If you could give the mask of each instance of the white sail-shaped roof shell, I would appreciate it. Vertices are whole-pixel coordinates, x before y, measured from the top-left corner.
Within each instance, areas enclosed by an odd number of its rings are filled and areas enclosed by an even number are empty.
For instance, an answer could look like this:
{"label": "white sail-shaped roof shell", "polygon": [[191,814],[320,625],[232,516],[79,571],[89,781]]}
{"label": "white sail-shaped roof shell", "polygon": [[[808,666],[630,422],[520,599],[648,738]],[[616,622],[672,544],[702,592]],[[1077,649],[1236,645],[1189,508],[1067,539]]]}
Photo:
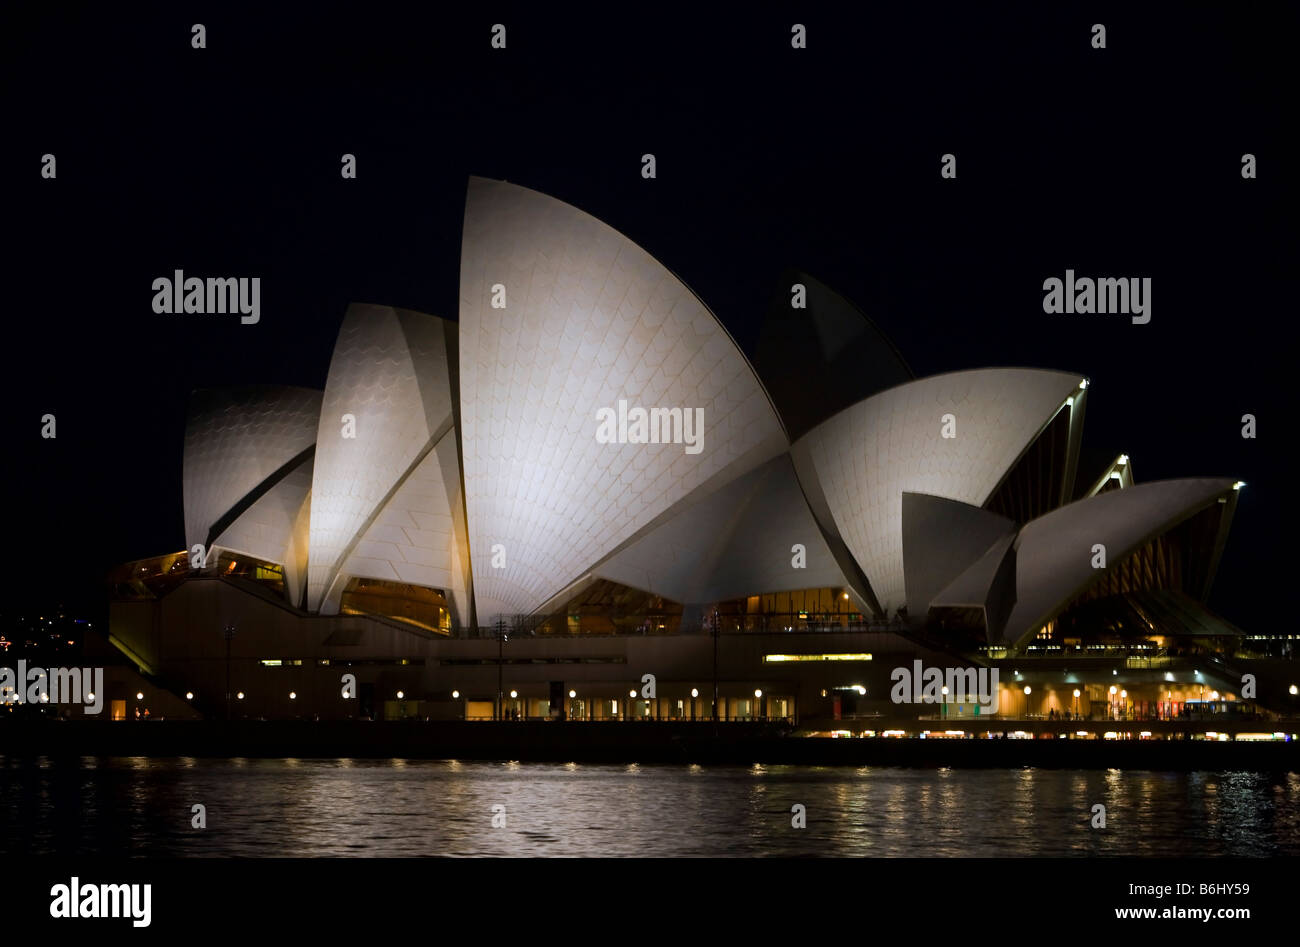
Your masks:
{"label": "white sail-shaped roof shell", "polygon": [[245,555],[282,565],[289,602],[300,603],[307,562],[307,501],[312,475],[312,454],[322,397],[320,391],[284,386],[254,386],[245,388],[197,391],[192,397],[184,451],[183,478],[187,550],[203,544],[207,566],[215,565],[221,551]]}
{"label": "white sail-shaped roof shell", "polygon": [[1146,543],[1232,492],[1234,480],[1211,478],[1190,478],[1147,483],[1101,493],[1075,502],[1037,518],[1021,529],[1017,542],[1016,601],[1006,625],[1006,640],[1014,643],[1059,613],[1070,601],[1105,573],[1093,565],[1098,560],[1097,546],[1104,547],[1106,566],[1113,567]]}
{"label": "white sail-shaped roof shell", "polygon": [[[711,312],[674,275],[626,237],[582,211],[532,190],[472,177],[466,206],[460,285],[460,383],[467,514],[479,621],[532,611],[699,486],[727,481],[778,455],[787,445],[779,420],[747,361]],[[602,444],[596,438],[598,409],[615,409],[621,399],[630,407],[704,409],[703,450],[690,455],[683,444]],[[493,307],[503,291],[505,308]]]}
{"label": "white sail-shaped roof shell", "polygon": [[[336,611],[347,573],[345,566],[351,556],[370,561],[389,556],[389,571],[400,576],[399,562],[430,566],[438,556],[450,556],[450,546],[429,531],[416,513],[452,519],[451,493],[443,489],[446,507],[430,515],[428,507],[439,486],[421,483],[402,490],[409,478],[426,481],[433,466],[421,465],[446,437],[455,445],[446,324],[433,316],[387,307],[354,304],[348,310],[333,354],[319,420],[311,500],[308,609],[328,613]],[[402,529],[401,522],[410,526],[401,543],[386,528]],[[385,506],[395,501],[393,519],[380,522]],[[383,556],[373,544],[389,540]],[[383,570],[366,564],[363,574],[372,574]],[[445,572],[452,572],[450,563],[442,562]]]}
{"label": "white sail-shaped roof shell", "polygon": [[845,580],[807,506],[788,456],[780,456],[705,496],[686,500],[670,519],[593,569],[596,576],[657,594],[680,603],[707,604],[764,593],[844,586]]}
{"label": "white sail-shaped roof shell", "polygon": [[[1033,440],[1080,389],[1083,376],[1048,370],[1004,368],[964,371],[924,378],[884,391],[846,409],[810,431],[794,445],[793,454],[801,480],[816,479],[831,514],[834,527],[862,569],[882,610],[889,614],[905,604],[902,534],[902,492],[932,495],[982,507]],[[946,415],[951,415],[952,437],[944,437]]]}

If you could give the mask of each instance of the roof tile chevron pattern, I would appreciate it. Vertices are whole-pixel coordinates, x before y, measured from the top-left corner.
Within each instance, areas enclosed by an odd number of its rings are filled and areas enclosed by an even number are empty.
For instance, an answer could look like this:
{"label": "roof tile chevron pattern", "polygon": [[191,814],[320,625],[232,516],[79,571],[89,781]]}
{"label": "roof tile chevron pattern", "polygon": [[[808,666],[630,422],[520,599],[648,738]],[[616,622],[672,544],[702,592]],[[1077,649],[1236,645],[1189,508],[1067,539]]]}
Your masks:
{"label": "roof tile chevron pattern", "polygon": [[[481,621],[497,614],[530,612],[680,499],[715,477],[730,478],[769,460],[787,447],[780,421],[746,360],[714,316],[681,282],[643,250],[602,222],[568,205],[523,187],[475,178],[469,184],[462,253],[460,317],[461,393],[466,495],[475,588]],[[679,444],[600,444],[595,439],[597,411],[623,400],[630,406],[704,409],[704,450],[692,456]],[[506,308],[492,308],[493,285],[505,286]],[[504,553],[505,566],[493,568],[493,547]]]}
{"label": "roof tile chevron pattern", "polygon": [[[850,304],[825,290],[824,311],[807,322],[781,311],[779,330],[768,343],[767,372],[782,385],[790,427],[810,427],[792,446],[763,386],[722,325],[679,279],[624,236],[568,204],[513,184],[471,178],[464,220],[458,325],[412,311],[374,305],[350,306],[338,335],[324,392],[268,386],[195,393],[183,453],[187,545],[220,531],[213,545],[284,564],[289,601],[328,615],[338,611],[345,581],[353,576],[442,589],[458,625],[559,606],[571,591],[602,576],[694,607],[762,593],[834,586],[873,614],[929,603],[984,608],[990,627],[1016,638],[1061,608],[1092,576],[1078,543],[1105,542],[1113,559],[1231,489],[1232,481],[1190,480],[1130,487],[1052,511],[1019,529],[982,508],[1020,459],[1061,410],[1070,410],[1072,445],[1082,423],[1081,375],[1012,367],[955,372],[876,389],[911,372],[893,350],[866,357],[885,341]],[[620,401],[633,408],[703,409],[703,450],[692,455],[683,444],[599,443],[597,411],[617,408]],[[869,378],[819,386],[808,398],[780,372],[785,344],[876,369]],[[903,549],[903,493],[911,496],[908,560]],[[791,563],[794,544],[806,547],[806,569]],[[956,437],[943,437],[944,415],[953,415]],[[826,417],[837,406],[869,390],[877,392]],[[492,305],[498,283],[505,290],[505,308]],[[344,437],[344,415],[352,415],[355,437]],[[1067,484],[1078,456],[1066,450]]]}
{"label": "roof tile chevron pattern", "polygon": [[183,472],[186,548],[207,543],[211,527],[276,471],[314,443],[319,421],[322,395],[320,391],[286,386],[254,386],[234,389],[214,389],[195,391],[191,398],[184,447]]}
{"label": "roof tile chevron pattern", "polygon": [[[905,603],[902,533],[902,495],[904,491],[934,495],[981,507],[1009,470],[1084,379],[1077,374],[1029,369],[982,369],[928,377],[890,389],[851,406],[809,432],[797,446],[806,448],[810,469],[800,469],[800,477],[815,477],[822,487],[838,531],[866,575],[883,609],[889,613]],[[954,415],[956,437],[943,438],[943,416]]]}
{"label": "roof tile chevron pattern", "polygon": [[[319,420],[311,503],[308,603],[311,609],[335,610],[343,559],[378,513],[379,508],[430,445],[430,438],[451,428],[452,408],[444,324],[433,316],[382,306],[352,305],[344,319],[331,362]],[[355,437],[344,437],[344,415],[355,418]]]}

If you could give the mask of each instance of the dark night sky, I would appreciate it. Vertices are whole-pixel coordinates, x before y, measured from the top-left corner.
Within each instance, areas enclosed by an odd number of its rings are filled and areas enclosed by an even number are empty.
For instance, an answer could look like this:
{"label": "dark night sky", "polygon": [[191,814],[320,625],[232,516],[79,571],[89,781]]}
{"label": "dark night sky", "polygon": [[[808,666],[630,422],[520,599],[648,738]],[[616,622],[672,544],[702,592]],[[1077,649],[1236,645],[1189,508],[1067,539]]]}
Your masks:
{"label": "dark night sky", "polygon": [[[902,15],[790,4],[723,14],[653,3],[553,14],[473,3],[468,14],[353,4],[291,14],[220,4],[163,4],[133,11],[99,5],[6,9],[2,34],[5,218],[9,239],[4,381],[10,494],[6,610],[63,601],[87,611],[104,608],[103,576],[114,563],[182,548],[181,449],[189,389],[263,382],[323,387],[333,341],[349,301],[374,301],[456,318],[460,231],[467,174],[504,178],[571,202],[626,234],[671,268],[705,300],[748,352],[782,268],[799,265],[859,304],[896,343],[918,375],[975,367],[1021,365],[1079,371],[1092,377],[1084,448],[1099,455],[1129,452],[1139,482],[1178,476],[1234,476],[1248,481],[1210,605],[1248,630],[1270,622],[1295,512],[1289,386],[1294,370],[1295,150],[1283,131],[1293,120],[1295,7],[1229,4],[1059,4],[927,6]],[[1070,267],[1081,275],[1152,276],[1153,320],[1143,327],[1119,317],[1044,315],[1041,281]],[[246,328],[234,317],[154,315],[150,282],[178,267],[195,276],[262,276],[262,322]],[[1241,180],[1241,153],[1258,155],[1260,180]],[[808,25],[809,49],[790,49],[790,23]],[[491,23],[507,24],[508,50],[489,49]],[[938,177],[941,153],[957,154],[958,180]],[[358,155],[359,179],[340,179],[341,153]],[[39,178],[40,155],[57,154],[58,180]],[[658,180],[640,178],[641,153],[657,154]],[[1090,48],[1091,23],[1107,24],[1108,49]],[[57,414],[58,440],[41,440],[39,418]],[[190,49],[190,24],[207,26],[208,49]],[[1239,418],[1257,415],[1259,439],[1242,440]]]}

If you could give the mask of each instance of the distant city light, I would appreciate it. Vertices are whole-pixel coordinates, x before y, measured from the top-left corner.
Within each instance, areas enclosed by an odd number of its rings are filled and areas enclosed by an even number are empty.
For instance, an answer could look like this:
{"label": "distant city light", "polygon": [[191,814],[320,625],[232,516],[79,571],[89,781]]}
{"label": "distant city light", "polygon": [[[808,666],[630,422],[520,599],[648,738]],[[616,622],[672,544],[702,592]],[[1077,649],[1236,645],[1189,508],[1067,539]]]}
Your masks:
{"label": "distant city light", "polygon": [[762,689],[755,689],[754,694],[755,698],[762,698]]}
{"label": "distant city light", "polygon": [[192,700],[194,696],[192,692],[187,691],[185,696],[187,700]]}
{"label": "distant city light", "polygon": [[292,700],[296,700],[296,692],[291,691],[289,694],[289,698]]}
{"label": "distant city light", "polygon": [[576,690],[571,689],[568,695],[570,699],[572,699],[576,698]]}
{"label": "distant city light", "polygon": [[[698,698],[698,689],[692,687],[691,694],[691,698]],[[1292,694],[1296,693],[1296,689],[1294,685],[1292,687]]]}
{"label": "distant city light", "polygon": [[461,693],[457,690],[453,690],[452,695],[453,699],[459,699]]}
{"label": "distant city light", "polygon": [[144,696],[142,692],[137,692],[136,697],[137,700],[143,700]]}
{"label": "distant city light", "polygon": [[518,694],[517,690],[511,690],[510,693],[510,697],[513,699],[517,699],[518,695]]}
{"label": "distant city light", "polygon": [[243,700],[245,696],[244,692],[241,691],[237,693],[237,699],[242,700]]}
{"label": "distant city light", "polygon": [[[398,700],[404,699],[404,692],[400,690],[396,692],[396,696]],[[515,696],[513,691],[511,697]]]}

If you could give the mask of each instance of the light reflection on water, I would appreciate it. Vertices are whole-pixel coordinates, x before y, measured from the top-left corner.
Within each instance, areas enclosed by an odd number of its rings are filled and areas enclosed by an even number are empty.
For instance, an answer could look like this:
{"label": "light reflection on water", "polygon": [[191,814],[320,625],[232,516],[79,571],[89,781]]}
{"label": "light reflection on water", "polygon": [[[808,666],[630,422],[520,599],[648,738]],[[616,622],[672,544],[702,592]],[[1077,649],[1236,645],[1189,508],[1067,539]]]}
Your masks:
{"label": "light reflection on water", "polygon": [[[424,761],[94,758],[19,760],[0,757],[0,853],[159,856],[641,856],[988,856],[1131,855],[1300,855],[1300,777],[1295,774],[923,769],[762,766],[662,766]],[[1092,805],[1106,806],[1107,829],[1091,829]],[[191,806],[206,806],[207,829],[191,828]],[[790,826],[795,803],[806,806],[807,828]],[[494,805],[506,806],[506,827],[492,828]]]}

